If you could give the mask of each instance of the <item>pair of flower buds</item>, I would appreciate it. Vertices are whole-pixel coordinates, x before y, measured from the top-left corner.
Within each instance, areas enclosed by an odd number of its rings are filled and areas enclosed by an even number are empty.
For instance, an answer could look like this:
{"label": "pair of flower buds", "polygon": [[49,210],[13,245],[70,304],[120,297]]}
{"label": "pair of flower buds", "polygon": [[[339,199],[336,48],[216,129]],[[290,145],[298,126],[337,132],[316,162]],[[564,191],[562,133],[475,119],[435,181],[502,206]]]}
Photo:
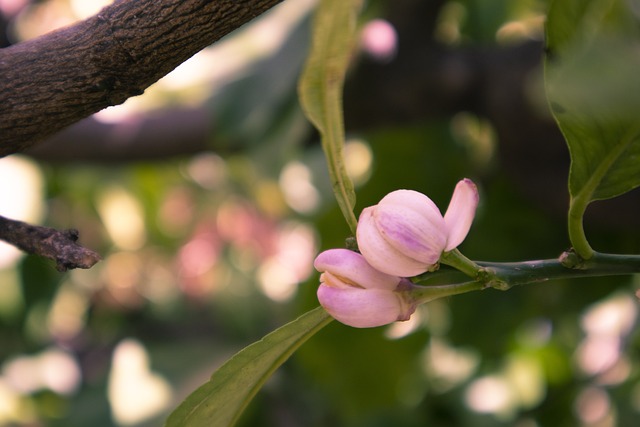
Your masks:
{"label": "pair of flower buds", "polygon": [[477,187],[470,179],[462,179],[457,185],[444,217],[432,200],[422,193],[410,190],[397,190],[386,195],[377,205],[366,208],[362,211],[357,226],[356,237],[360,253],[344,249],[330,249],[319,254],[313,264],[321,274],[317,294],[319,302],[332,317],[345,324],[360,328],[381,326],[396,321],[408,320],[415,310],[417,303],[410,292],[414,285],[408,278],[436,269],[443,253],[453,250],[464,240],[471,226],[479,200]]}

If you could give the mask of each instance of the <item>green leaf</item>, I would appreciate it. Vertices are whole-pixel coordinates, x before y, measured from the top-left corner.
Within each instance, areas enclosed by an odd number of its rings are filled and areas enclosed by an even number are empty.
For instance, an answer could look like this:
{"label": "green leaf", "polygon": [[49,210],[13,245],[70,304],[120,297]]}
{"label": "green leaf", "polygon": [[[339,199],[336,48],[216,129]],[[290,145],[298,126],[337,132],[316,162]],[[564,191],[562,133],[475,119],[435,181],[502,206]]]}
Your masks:
{"label": "green leaf", "polygon": [[571,166],[569,176],[569,188],[571,199],[569,218],[570,238],[579,254],[588,258],[592,252],[582,231],[582,219],[587,206],[592,201],[614,197],[640,186],[640,95],[640,81],[637,77],[640,66],[640,35],[637,10],[630,10],[630,3],[623,0],[555,0],[552,4],[547,21],[546,89],[552,112],[566,139],[571,156]]}
{"label": "green leaf", "polygon": [[200,387],[184,400],[166,421],[165,427],[226,427],[233,426],[251,400],[274,371],[281,365],[307,340],[331,321],[332,319],[320,306],[293,321],[270,333],[260,340],[245,348],[231,358],[214,373],[209,381]]}
{"label": "green leaf", "polygon": [[637,157],[640,153],[639,123],[640,97],[631,95],[639,93],[640,81],[637,77],[640,66],[640,56],[636,53],[640,47],[640,35],[637,29],[637,15],[628,9],[627,2],[616,0],[563,0],[555,2],[549,14],[547,35],[550,54],[547,63],[547,90],[553,112],[567,140],[572,156],[572,162],[569,184],[572,197],[583,191],[589,191],[591,200],[611,198],[630,190],[640,185],[640,170],[637,166]]}
{"label": "green leaf", "polygon": [[335,196],[343,214],[351,230],[354,235],[357,223],[353,210],[355,206],[355,194],[353,184],[346,171],[343,158],[344,132],[342,101],[342,91],[346,72],[353,49],[356,33],[356,21],[362,0],[321,0],[314,19],[312,45],[298,87],[300,101],[304,112],[321,134],[323,147]]}

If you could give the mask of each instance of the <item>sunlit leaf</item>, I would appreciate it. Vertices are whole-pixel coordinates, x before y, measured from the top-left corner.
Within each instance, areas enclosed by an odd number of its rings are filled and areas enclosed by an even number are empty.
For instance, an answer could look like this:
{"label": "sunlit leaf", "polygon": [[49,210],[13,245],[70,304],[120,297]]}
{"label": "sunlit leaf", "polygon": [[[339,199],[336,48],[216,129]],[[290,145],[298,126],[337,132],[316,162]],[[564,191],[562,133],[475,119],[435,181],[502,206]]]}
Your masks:
{"label": "sunlit leaf", "polygon": [[569,189],[573,202],[586,206],[591,200],[606,199],[619,195],[640,185],[640,80],[637,76],[640,69],[640,27],[638,11],[631,7],[632,2],[620,0],[556,0],[550,10],[547,23],[547,38],[546,85],[552,111],[568,143],[572,160],[569,179]]}
{"label": "sunlit leaf", "polygon": [[332,319],[322,308],[318,307],[267,335],[262,339],[245,348],[230,359],[213,374],[210,380],[188,396],[168,418],[165,427],[228,427],[234,425],[248,404],[272,373],[290,357],[300,345],[329,323]]}
{"label": "sunlit leaf", "polygon": [[353,49],[356,32],[356,19],[361,6],[362,0],[322,0],[316,12],[313,29],[312,46],[299,83],[299,93],[301,104],[308,118],[321,133],[323,149],[327,160],[330,178],[337,201],[353,233],[355,234],[356,220],[353,210],[355,205],[355,194],[352,181],[347,174],[343,159],[344,131],[342,100],[342,89],[347,68]]}

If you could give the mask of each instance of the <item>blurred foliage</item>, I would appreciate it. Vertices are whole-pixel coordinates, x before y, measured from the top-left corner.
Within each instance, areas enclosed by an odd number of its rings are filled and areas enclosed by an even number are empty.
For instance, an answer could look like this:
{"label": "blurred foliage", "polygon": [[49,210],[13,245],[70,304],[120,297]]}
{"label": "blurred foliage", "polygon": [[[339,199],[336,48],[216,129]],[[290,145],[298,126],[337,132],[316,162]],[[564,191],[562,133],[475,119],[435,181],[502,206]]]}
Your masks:
{"label": "blurred foliage", "polygon": [[[44,223],[57,228],[79,228],[83,245],[100,251],[105,259],[91,270],[59,274],[49,262],[27,256],[0,270],[0,426],[158,426],[170,411],[235,352],[317,304],[312,259],[320,249],[343,246],[349,232],[332,195],[322,151],[296,103],[295,84],[304,56],[308,22],[303,19],[272,55],[247,61],[241,79],[209,83],[207,101],[221,127],[212,137],[237,150],[224,158],[214,153],[153,163],[111,166],[40,164],[46,185],[40,201],[47,209]],[[637,321],[636,278],[605,278],[543,283],[502,292],[491,290],[430,302],[412,322],[359,331],[333,322],[309,341],[269,380],[240,421],[241,426],[335,426],[339,427],[635,425],[640,414],[640,336],[634,326]],[[348,136],[357,195],[356,213],[396,188],[410,188],[426,193],[443,209],[460,177],[470,177],[480,184],[481,204],[472,231],[460,249],[472,259],[507,261],[555,257],[568,246],[565,221],[525,198],[502,168],[490,145],[501,143],[477,132],[490,124],[468,115]],[[452,44],[493,44],[541,33],[546,1],[462,0],[444,2],[437,37]],[[638,229],[592,231],[611,248],[637,248]],[[156,402],[143,414],[141,402],[128,410],[121,400],[132,391],[142,397],[148,391]],[[34,1],[40,15],[30,20],[26,11],[17,22],[34,27],[46,5],[62,5],[67,15],[71,1]],[[148,96],[155,102],[175,103],[181,97],[163,89]],[[367,6],[384,17],[384,2],[374,1]],[[113,379],[120,369],[134,382]],[[117,362],[120,353],[129,364]],[[116,384],[126,388],[109,392]]]}

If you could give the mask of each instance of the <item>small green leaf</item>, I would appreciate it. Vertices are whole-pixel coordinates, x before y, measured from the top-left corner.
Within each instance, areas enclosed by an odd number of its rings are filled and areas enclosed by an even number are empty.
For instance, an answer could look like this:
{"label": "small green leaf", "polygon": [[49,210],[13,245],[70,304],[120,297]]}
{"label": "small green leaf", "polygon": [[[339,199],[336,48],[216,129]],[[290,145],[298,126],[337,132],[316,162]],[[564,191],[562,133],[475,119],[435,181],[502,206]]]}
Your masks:
{"label": "small green leaf", "polygon": [[251,400],[273,372],[289,358],[304,342],[329,323],[332,319],[322,308],[318,307],[267,335],[262,339],[245,348],[231,358],[214,373],[209,381],[197,389],[178,406],[166,421],[165,427],[228,427],[233,426]]}
{"label": "small green leaf", "polygon": [[640,186],[640,96],[640,81],[637,77],[640,66],[640,32],[638,22],[638,12],[630,9],[631,3],[621,0],[555,0],[549,12],[547,23],[546,89],[552,112],[567,142],[571,156],[571,166],[569,176],[569,188],[571,199],[569,226],[572,243],[580,255],[588,258],[593,252],[586,241],[582,227],[582,218],[589,202],[615,197]]}
{"label": "small green leaf", "polygon": [[322,145],[327,161],[332,186],[339,206],[351,230],[354,235],[357,223],[353,210],[355,206],[355,194],[353,184],[346,171],[343,158],[344,132],[342,101],[342,91],[346,72],[353,49],[356,33],[356,21],[362,0],[321,0],[315,15],[311,49],[300,80],[298,89],[301,105],[308,118],[320,132],[322,139]]}

